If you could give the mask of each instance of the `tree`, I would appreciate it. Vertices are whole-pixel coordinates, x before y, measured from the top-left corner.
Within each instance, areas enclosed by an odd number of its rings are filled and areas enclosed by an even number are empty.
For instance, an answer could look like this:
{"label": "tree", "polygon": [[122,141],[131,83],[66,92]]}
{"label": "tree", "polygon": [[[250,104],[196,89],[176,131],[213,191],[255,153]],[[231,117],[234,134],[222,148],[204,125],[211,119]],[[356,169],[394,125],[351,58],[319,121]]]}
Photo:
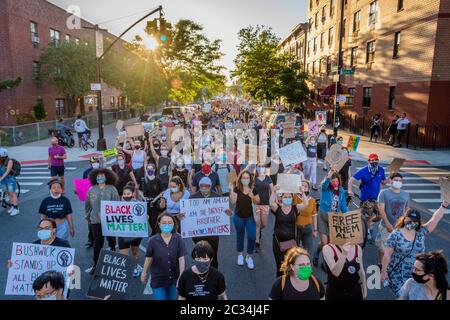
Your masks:
{"label": "tree", "polygon": [[292,107],[298,106],[307,99],[309,93],[309,89],[306,82],[307,78],[307,74],[302,71],[302,67],[300,63],[296,60],[294,56],[290,55],[286,55],[282,57],[285,59],[285,63],[280,72],[279,77],[279,95],[285,98],[286,102]]}
{"label": "tree", "polygon": [[20,84],[22,80],[21,77],[19,77],[13,80],[4,80],[0,81],[0,92],[14,87],[19,85]]}
{"label": "tree", "polygon": [[95,78],[95,48],[92,44],[84,45],[80,45],[70,42],[64,42],[57,45],[49,45],[47,49],[41,57],[41,62],[42,68],[41,75],[56,87],[58,91],[66,96],[68,107],[68,116],[73,116],[76,108],[76,101],[78,97],[82,97],[90,92],[90,83],[94,82]]}
{"label": "tree", "polygon": [[36,105],[33,106],[33,114],[34,118],[38,121],[44,120],[46,118],[47,114],[44,103],[42,98],[38,98],[37,101]]}

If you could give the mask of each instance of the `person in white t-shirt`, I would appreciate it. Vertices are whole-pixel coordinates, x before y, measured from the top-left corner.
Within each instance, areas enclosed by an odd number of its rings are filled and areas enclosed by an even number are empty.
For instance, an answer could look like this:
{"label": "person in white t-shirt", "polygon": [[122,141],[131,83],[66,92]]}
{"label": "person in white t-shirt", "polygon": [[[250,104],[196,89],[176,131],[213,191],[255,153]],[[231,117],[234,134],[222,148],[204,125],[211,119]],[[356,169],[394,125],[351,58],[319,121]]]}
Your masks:
{"label": "person in white t-shirt", "polygon": [[403,113],[401,117],[397,120],[397,144],[393,146],[396,147],[402,147],[401,141],[404,134],[410,122],[407,118],[406,115],[406,113]]}
{"label": "person in white t-shirt", "polygon": [[81,147],[81,139],[84,133],[86,133],[90,132],[90,130],[87,126],[86,122],[83,120],[81,115],[79,115],[78,114],[77,119],[74,123],[74,127],[77,133],[78,137],[78,142],[80,149]]}

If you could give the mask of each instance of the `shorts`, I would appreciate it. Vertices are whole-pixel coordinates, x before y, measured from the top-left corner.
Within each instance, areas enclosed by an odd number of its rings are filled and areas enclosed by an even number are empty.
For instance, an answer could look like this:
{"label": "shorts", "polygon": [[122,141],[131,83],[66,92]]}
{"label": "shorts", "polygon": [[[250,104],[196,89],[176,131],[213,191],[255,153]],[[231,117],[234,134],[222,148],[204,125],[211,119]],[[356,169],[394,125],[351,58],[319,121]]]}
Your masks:
{"label": "shorts", "polygon": [[7,176],[0,184],[0,189],[5,190],[6,188],[6,191],[11,193],[15,193],[17,194],[19,190],[18,189],[18,185],[15,177],[13,176]]}
{"label": "shorts", "polygon": [[51,175],[52,177],[56,177],[57,176],[62,177],[64,176],[64,172],[65,168],[64,166],[51,166]]}
{"label": "shorts", "polygon": [[328,213],[320,211],[319,210],[318,217],[318,229],[319,233],[329,236],[329,226],[328,217]]}
{"label": "shorts", "polygon": [[378,232],[376,236],[375,243],[379,251],[383,251],[384,252],[387,246],[387,240],[390,234],[385,226],[383,226],[382,227],[381,222],[378,227]]}
{"label": "shorts", "polygon": [[77,132],[78,138],[81,139],[85,133],[89,133],[91,131],[88,130],[84,132]]}
{"label": "shorts", "polygon": [[142,239],[140,238],[126,238],[120,237],[119,236],[118,241],[119,250],[129,249],[131,247],[139,247]]}

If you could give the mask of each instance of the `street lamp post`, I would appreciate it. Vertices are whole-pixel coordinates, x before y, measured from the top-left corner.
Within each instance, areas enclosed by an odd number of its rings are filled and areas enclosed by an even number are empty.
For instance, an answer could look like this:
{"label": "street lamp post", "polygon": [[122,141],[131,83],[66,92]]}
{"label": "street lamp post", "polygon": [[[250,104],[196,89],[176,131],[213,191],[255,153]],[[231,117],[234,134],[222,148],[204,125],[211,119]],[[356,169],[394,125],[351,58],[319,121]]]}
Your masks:
{"label": "street lamp post", "polygon": [[338,94],[338,86],[340,85],[341,71],[343,67],[343,61],[342,50],[343,42],[344,14],[345,0],[341,0],[341,11],[339,27],[339,37],[338,60],[338,67],[337,80],[335,84],[334,118],[333,127],[333,134],[336,138],[338,134],[338,128],[340,125],[340,108],[338,100],[337,102]]}
{"label": "street lamp post", "polygon": [[[111,43],[104,51],[101,55],[97,55],[96,60],[96,80],[99,85],[101,82],[101,60],[112,47],[130,30],[135,26],[148,17],[152,15],[157,12],[161,14],[163,9],[161,5],[140,19],[134,23],[128,28]],[[104,135],[103,119],[102,110],[102,94],[101,89],[97,91],[97,102],[98,118],[99,134],[99,138],[97,142],[97,151],[103,151],[107,149],[106,142]],[[95,27],[82,27],[88,29],[95,30],[97,36],[99,31],[108,31],[104,29],[100,29],[98,25],[93,26]]]}

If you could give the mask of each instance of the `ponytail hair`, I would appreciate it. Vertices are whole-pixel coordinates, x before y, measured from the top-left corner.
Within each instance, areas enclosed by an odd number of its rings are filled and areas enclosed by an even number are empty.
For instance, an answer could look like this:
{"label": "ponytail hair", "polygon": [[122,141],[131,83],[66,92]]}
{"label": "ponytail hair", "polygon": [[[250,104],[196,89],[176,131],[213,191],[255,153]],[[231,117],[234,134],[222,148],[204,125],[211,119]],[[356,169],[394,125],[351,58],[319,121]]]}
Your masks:
{"label": "ponytail hair", "polygon": [[425,274],[432,274],[434,277],[436,282],[436,286],[440,293],[450,289],[449,284],[447,280],[448,266],[447,261],[444,255],[442,250],[440,251],[435,251],[428,253],[421,253],[416,256],[416,260],[420,261],[423,265],[424,270]]}

